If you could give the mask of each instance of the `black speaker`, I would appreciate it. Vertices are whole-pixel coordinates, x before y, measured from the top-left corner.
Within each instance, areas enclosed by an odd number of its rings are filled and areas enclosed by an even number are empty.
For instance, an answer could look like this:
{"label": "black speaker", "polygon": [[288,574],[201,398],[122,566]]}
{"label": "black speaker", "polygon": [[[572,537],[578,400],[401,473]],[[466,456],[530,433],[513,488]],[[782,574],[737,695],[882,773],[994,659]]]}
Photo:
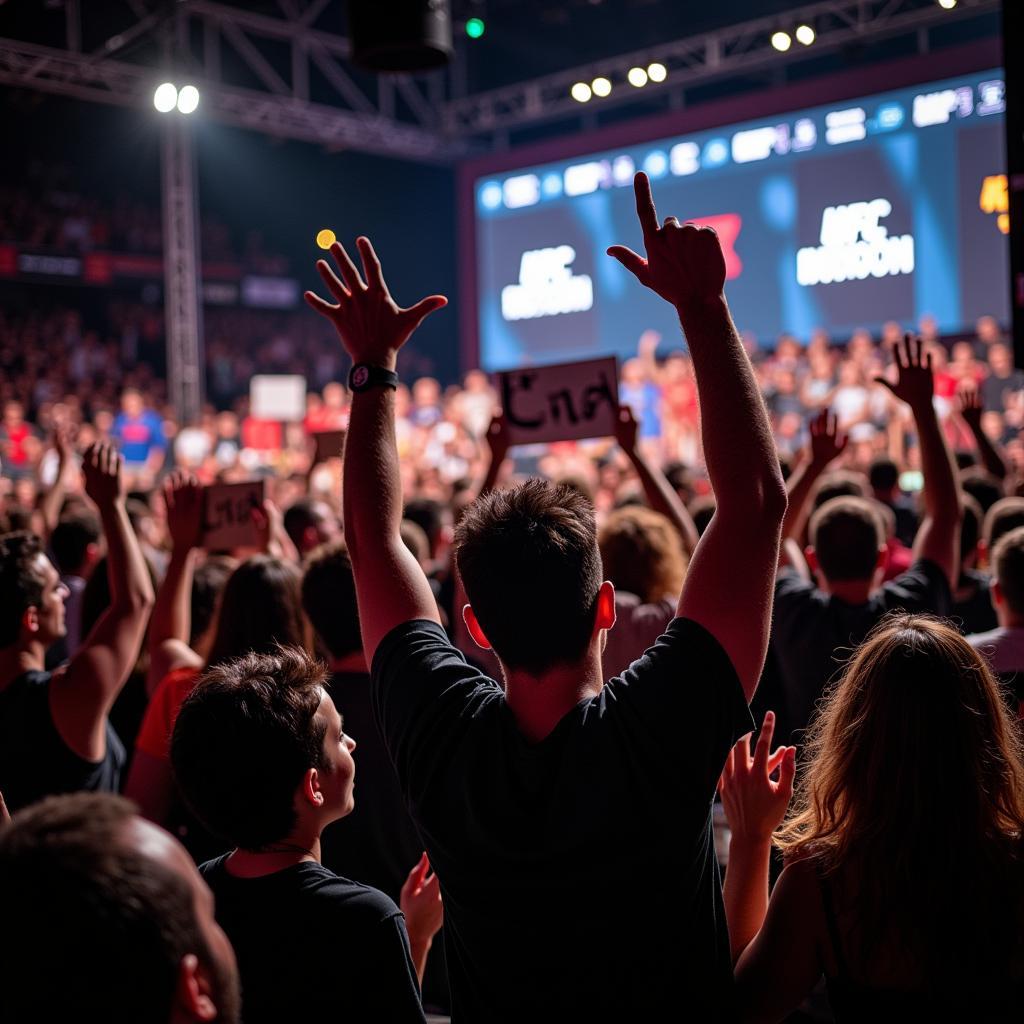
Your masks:
{"label": "black speaker", "polygon": [[1016,367],[1024,367],[1024,4],[1019,0],[1005,0],[1002,5],[1004,64],[1006,95],[1005,121],[1007,144],[1007,164],[1010,231],[1010,273],[1012,332]]}
{"label": "black speaker", "polygon": [[376,72],[416,72],[430,70],[447,64],[453,53],[453,47],[449,0],[349,0],[349,18],[352,61],[359,66]]}

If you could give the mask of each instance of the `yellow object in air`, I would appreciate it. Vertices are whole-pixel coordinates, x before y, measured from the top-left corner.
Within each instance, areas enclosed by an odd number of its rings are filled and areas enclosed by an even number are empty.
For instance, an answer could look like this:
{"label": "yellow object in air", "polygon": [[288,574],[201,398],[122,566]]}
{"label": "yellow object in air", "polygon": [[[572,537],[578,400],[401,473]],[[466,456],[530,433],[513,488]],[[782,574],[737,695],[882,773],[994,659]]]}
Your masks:
{"label": "yellow object in air", "polygon": [[327,251],[336,240],[336,235],[331,229],[321,229],[316,236],[316,243],[318,247]]}

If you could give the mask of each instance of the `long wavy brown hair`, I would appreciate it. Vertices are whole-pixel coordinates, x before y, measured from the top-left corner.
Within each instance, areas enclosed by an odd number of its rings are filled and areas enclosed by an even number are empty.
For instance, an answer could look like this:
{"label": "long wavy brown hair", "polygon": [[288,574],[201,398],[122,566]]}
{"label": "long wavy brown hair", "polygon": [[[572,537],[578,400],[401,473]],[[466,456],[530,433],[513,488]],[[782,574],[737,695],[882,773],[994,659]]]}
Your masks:
{"label": "long wavy brown hair", "polygon": [[896,942],[934,993],[969,978],[1006,983],[1010,970],[1020,978],[1024,924],[1024,762],[1018,728],[986,663],[953,628],[930,616],[899,614],[884,619],[853,655],[844,674],[828,694],[809,733],[805,762],[793,805],[774,842],[788,859],[812,857],[821,876],[842,872],[861,963],[867,965],[883,954],[882,935]]}

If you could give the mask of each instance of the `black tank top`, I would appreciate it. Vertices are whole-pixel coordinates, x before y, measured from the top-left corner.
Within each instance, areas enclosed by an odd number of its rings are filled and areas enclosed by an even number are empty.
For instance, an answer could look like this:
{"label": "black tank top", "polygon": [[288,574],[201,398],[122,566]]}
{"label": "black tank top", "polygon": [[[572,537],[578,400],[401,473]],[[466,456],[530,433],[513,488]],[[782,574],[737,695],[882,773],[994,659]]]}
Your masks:
{"label": "black tank top", "polygon": [[0,694],[0,789],[11,813],[48,795],[80,791],[117,792],[126,757],[125,748],[108,721],[106,725],[105,756],[98,762],[88,761],[72,751],[61,737],[53,721],[49,705],[49,689],[52,673],[43,671],[29,671],[13,680]]}

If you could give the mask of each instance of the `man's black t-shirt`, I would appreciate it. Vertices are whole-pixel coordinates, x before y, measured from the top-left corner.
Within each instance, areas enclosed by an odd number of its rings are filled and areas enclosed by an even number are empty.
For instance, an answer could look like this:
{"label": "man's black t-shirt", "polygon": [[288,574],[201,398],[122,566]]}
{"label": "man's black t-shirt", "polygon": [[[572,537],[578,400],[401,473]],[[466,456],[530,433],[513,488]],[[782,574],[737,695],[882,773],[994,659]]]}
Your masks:
{"label": "man's black t-shirt", "polygon": [[233,945],[237,957],[243,996],[243,1018],[246,1024],[281,1024],[285,1022],[421,1022],[425,1021],[403,916],[393,902],[380,892],[338,876],[316,862],[304,862],[258,878],[238,878],[227,873],[224,855],[199,867],[215,897],[217,919]]}
{"label": "man's black t-shirt", "polygon": [[394,768],[372,714],[370,698],[370,681],[368,673],[336,673],[329,679],[328,690],[344,722],[344,731],[355,740],[356,784],[354,810],[343,819],[330,825],[322,835],[322,863],[333,871],[379,889],[396,901],[409,872],[419,860],[423,849],[400,790]]}
{"label": "man's black t-shirt", "polygon": [[798,733],[806,728],[813,716],[815,706],[828,682],[875,625],[891,611],[924,612],[945,616],[950,615],[952,599],[945,575],[934,562],[918,559],[907,572],[886,583],[863,604],[850,604],[819,589],[790,569],[783,569],[776,580],[771,644],[783,679],[791,728]]}
{"label": "man's black t-shirt", "polygon": [[732,977],[728,937],[711,829],[711,809],[717,780],[731,744],[753,726],[740,683],[726,653],[708,632],[692,620],[675,619],[654,646],[596,696],[580,702],[542,742],[531,744],[521,735],[498,684],[469,665],[436,623],[420,620],[402,623],[380,643],[372,667],[374,711],[442,889],[453,1019],[457,1024],[547,1019],[586,1020],[707,1019],[728,1017]]}
{"label": "man's black t-shirt", "polygon": [[52,672],[29,671],[14,679],[0,694],[0,789],[11,812],[50,795],[84,791],[117,793],[126,756],[125,748],[108,721],[106,725],[105,755],[99,762],[89,761],[74,753],[63,740],[53,720],[49,703]]}
{"label": "man's black t-shirt", "polygon": [[987,632],[997,627],[998,621],[991,599],[991,578],[986,574],[977,570],[963,569],[961,573],[954,599],[952,614],[955,622],[965,635]]}

